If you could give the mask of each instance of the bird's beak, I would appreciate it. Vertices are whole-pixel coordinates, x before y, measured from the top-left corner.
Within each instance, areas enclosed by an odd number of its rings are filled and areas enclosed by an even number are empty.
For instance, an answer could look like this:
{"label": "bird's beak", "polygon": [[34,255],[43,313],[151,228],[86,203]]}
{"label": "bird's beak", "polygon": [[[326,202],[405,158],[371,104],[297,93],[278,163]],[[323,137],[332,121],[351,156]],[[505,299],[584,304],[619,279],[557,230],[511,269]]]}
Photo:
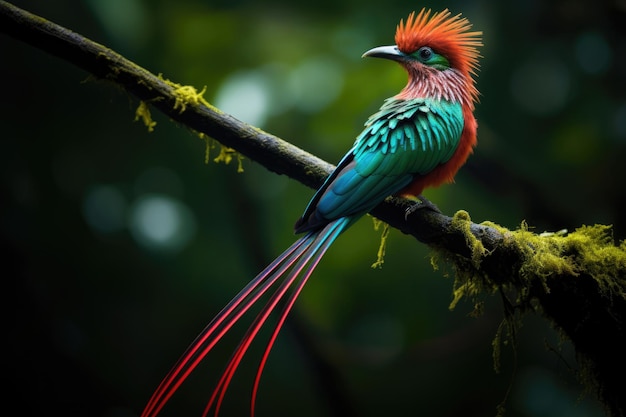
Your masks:
{"label": "bird's beak", "polygon": [[396,61],[402,61],[407,55],[400,51],[396,45],[392,45],[390,46],[383,46],[374,48],[369,50],[362,55],[362,57],[375,57],[388,59]]}

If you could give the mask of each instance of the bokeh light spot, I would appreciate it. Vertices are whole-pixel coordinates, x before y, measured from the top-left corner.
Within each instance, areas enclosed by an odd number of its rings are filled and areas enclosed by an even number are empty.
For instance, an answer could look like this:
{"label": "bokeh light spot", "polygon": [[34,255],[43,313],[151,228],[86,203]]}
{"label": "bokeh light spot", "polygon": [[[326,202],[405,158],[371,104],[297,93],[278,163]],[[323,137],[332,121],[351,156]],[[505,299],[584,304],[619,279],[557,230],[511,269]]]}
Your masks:
{"label": "bokeh light spot", "polygon": [[137,48],[141,48],[149,38],[150,30],[149,32],[150,21],[147,17],[147,12],[144,7],[143,2],[139,0],[88,0],[87,4],[89,5],[107,33],[112,38],[118,43],[127,47]]}
{"label": "bokeh light spot", "polygon": [[335,60],[322,56],[307,59],[296,67],[291,73],[288,79],[288,88],[295,94],[294,101],[295,105],[302,111],[311,113],[319,111],[333,102],[339,95],[343,86],[343,72]]}
{"label": "bokeh light spot", "polygon": [[215,105],[223,111],[230,114],[239,119],[255,126],[263,126],[267,119],[271,93],[268,86],[267,81],[261,72],[257,71],[243,71],[232,74],[221,86],[216,94]]}
{"label": "bokeh light spot", "polygon": [[140,246],[149,250],[165,252],[178,252],[187,245],[196,232],[196,223],[195,218],[189,208],[179,201],[170,197],[161,195],[145,195],[136,202],[131,209],[129,227],[134,238]]}

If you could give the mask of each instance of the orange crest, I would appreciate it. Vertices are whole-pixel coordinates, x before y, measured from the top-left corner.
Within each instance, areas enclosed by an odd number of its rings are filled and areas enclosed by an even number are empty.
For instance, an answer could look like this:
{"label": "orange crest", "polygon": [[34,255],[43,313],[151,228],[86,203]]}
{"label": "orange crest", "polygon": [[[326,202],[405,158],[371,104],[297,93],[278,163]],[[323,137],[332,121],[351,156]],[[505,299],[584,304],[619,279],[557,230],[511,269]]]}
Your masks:
{"label": "orange crest", "polygon": [[395,41],[401,51],[408,54],[414,52],[423,46],[427,46],[448,59],[452,68],[456,68],[464,74],[475,73],[479,66],[478,59],[480,55],[478,49],[482,44],[481,40],[482,32],[478,31],[470,31],[472,26],[470,22],[459,14],[452,17],[450,10],[446,9],[441,12],[436,12],[431,15],[431,10],[422,9],[416,16],[414,11],[408,17],[405,23],[402,19],[396,30]]}

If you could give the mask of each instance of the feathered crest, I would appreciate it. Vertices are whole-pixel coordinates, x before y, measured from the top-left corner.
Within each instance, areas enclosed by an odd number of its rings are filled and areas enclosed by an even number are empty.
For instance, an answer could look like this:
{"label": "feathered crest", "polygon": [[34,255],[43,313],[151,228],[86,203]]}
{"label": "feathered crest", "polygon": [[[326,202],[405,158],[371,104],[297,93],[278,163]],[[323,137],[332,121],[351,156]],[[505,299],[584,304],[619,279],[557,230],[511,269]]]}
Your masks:
{"label": "feathered crest", "polygon": [[479,67],[478,59],[480,55],[478,49],[482,44],[481,40],[482,32],[478,31],[470,31],[472,24],[460,14],[453,16],[447,8],[441,12],[436,12],[431,15],[431,10],[422,9],[417,15],[413,11],[408,17],[405,23],[402,19],[397,27],[395,38],[398,48],[405,53],[412,53],[424,46],[429,46],[436,52],[445,56],[450,63],[452,68],[456,68],[464,74],[475,74]]}

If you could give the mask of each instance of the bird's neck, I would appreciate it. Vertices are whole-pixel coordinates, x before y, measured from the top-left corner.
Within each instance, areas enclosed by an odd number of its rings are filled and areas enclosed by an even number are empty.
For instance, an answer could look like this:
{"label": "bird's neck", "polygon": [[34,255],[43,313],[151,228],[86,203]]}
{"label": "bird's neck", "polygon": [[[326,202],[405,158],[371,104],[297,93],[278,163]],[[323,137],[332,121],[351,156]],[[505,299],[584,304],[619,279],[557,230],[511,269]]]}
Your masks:
{"label": "bird's neck", "polygon": [[455,70],[440,71],[435,69],[422,70],[417,70],[410,68],[408,69],[409,77],[408,82],[404,89],[395,97],[399,99],[409,99],[424,98],[454,102],[459,102],[464,106],[468,106],[473,110],[473,98],[471,93],[473,86],[468,84],[467,77]]}

